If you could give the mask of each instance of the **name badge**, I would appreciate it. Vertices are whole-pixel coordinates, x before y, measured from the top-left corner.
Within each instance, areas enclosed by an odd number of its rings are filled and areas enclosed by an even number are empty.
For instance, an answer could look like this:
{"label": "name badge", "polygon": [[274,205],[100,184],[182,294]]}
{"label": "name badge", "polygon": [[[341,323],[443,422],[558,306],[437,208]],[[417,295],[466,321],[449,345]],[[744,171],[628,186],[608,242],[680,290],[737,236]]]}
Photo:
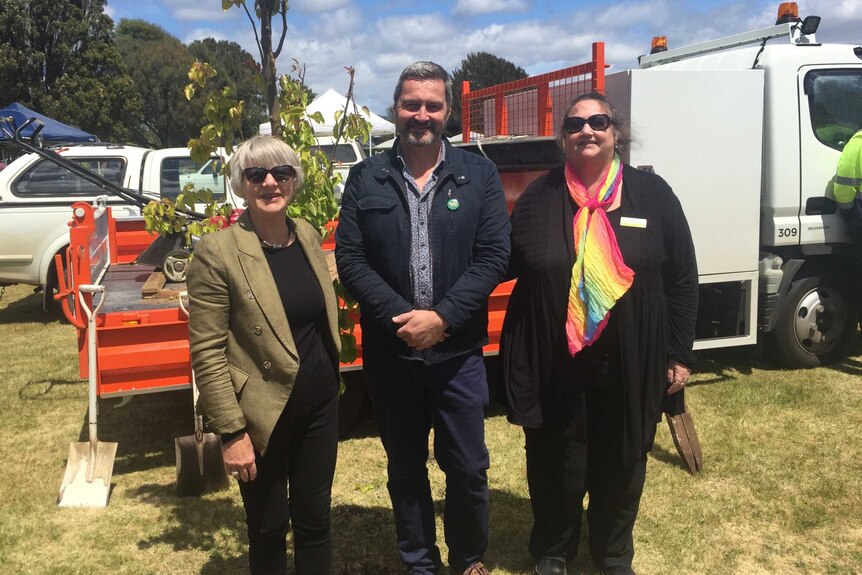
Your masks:
{"label": "name badge", "polygon": [[622,216],[620,220],[620,225],[625,227],[629,227],[645,229],[647,226],[647,220],[642,218],[635,218]]}

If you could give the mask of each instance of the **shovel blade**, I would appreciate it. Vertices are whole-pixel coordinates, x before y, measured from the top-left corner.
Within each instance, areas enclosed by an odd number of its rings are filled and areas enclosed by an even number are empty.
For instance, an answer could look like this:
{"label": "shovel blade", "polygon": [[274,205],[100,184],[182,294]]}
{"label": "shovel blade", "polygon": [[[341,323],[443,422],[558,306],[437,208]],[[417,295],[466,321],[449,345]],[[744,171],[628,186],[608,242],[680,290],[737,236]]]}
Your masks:
{"label": "shovel blade", "polygon": [[[106,507],[110,492],[111,478],[118,445],[116,442],[96,442],[95,449],[91,450],[91,445],[87,442],[72,442],[70,446],[67,464],[58,499],[58,505],[62,507]],[[92,467],[91,480],[88,480],[88,472]]]}
{"label": "shovel blade", "polygon": [[196,496],[229,488],[229,479],[224,466],[221,444],[219,437],[212,433],[203,433],[200,441],[193,435],[175,438],[176,467],[177,471],[177,495],[181,497],[190,496]]}
{"label": "shovel blade", "polygon": [[680,456],[686,468],[691,475],[696,475],[703,469],[703,460],[701,447],[693,421],[691,414],[687,409],[684,412],[677,415],[666,414],[667,419],[671,434],[678,453]]}

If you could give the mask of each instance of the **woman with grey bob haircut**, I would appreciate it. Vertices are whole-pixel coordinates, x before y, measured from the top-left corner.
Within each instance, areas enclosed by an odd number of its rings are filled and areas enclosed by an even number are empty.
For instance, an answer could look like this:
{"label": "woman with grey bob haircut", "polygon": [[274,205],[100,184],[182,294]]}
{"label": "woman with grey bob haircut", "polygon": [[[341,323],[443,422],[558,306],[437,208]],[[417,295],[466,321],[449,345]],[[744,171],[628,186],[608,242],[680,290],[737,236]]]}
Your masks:
{"label": "woman with grey bob haircut", "polygon": [[330,505],[338,436],[337,410],[339,337],[336,299],[318,231],[303,219],[287,217],[287,210],[303,180],[298,155],[285,143],[270,136],[257,136],[243,143],[230,160],[233,187],[248,207],[233,226],[206,236],[198,243],[186,278],[190,302],[189,333],[192,363],[209,428],[221,437],[225,468],[238,482],[246,514],[251,574],[287,574],[286,534],[293,526],[294,572],[299,575],[331,575]]}
{"label": "woman with grey bob haircut", "polygon": [[[242,168],[255,163],[275,166],[282,165],[290,165],[296,173],[296,188],[300,190],[304,180],[304,175],[298,155],[292,148],[282,141],[271,136],[260,135],[250,138],[239,147],[231,158],[230,163],[231,168],[230,181],[232,188],[236,194],[244,198],[242,194],[243,175]],[[232,169],[238,166],[240,169]]]}

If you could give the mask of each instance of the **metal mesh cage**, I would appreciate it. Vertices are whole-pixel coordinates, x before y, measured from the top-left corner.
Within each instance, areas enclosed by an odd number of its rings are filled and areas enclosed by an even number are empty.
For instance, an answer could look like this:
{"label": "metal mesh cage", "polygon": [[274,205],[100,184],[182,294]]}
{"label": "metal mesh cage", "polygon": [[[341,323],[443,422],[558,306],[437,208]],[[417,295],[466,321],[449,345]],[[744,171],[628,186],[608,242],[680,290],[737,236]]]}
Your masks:
{"label": "metal mesh cage", "polygon": [[593,61],[564,69],[470,92],[469,82],[464,82],[462,93],[462,134],[465,142],[497,136],[553,136],[569,103],[580,94],[593,90],[604,91],[604,43],[593,43]]}

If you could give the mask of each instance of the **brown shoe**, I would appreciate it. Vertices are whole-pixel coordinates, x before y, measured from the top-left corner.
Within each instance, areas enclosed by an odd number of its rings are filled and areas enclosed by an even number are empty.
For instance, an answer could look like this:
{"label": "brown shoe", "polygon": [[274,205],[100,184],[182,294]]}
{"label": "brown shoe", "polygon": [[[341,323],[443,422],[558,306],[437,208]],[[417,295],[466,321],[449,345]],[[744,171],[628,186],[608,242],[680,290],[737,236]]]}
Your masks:
{"label": "brown shoe", "polygon": [[463,575],[490,575],[490,573],[481,562],[476,562],[466,569],[463,573]]}

